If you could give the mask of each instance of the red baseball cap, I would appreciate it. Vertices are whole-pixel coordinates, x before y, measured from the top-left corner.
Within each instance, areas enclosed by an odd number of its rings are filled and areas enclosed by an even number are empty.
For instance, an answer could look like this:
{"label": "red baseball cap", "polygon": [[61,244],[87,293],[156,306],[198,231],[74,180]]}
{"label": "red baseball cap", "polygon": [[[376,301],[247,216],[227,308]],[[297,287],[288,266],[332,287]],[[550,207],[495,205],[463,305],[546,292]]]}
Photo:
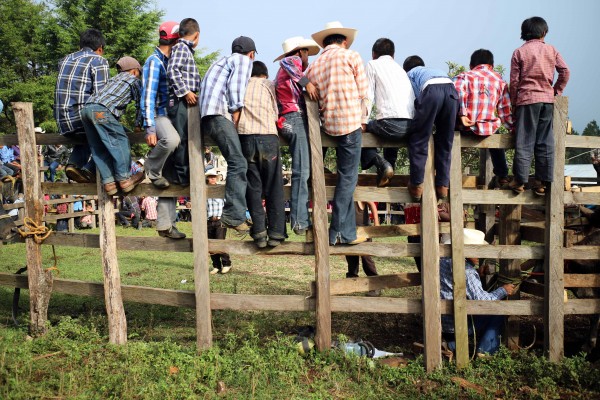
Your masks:
{"label": "red baseball cap", "polygon": [[166,40],[179,38],[179,22],[171,21],[166,21],[160,25],[159,30],[159,35],[161,39],[166,39]]}

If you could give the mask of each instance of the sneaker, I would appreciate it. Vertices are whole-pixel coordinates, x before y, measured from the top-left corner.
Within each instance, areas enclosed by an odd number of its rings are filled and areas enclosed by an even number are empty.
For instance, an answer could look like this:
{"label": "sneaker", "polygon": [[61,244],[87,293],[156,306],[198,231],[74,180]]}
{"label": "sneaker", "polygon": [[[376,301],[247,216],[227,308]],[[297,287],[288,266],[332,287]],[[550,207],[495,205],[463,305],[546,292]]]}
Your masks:
{"label": "sneaker", "polygon": [[250,231],[250,226],[245,222],[242,223],[236,226],[226,223],[221,220],[221,223],[223,227],[237,231],[240,234],[246,234]]}
{"label": "sneaker", "polygon": [[77,183],[90,183],[89,177],[85,176],[81,169],[78,168],[74,165],[71,164],[67,165],[65,169],[65,173],[68,179]]}
{"label": "sneaker", "polygon": [[221,270],[215,267],[213,267],[209,272],[210,275],[214,275],[220,272]]}
{"label": "sneaker", "polygon": [[435,189],[437,198],[442,201],[446,201],[448,198],[448,187],[444,186],[436,186]]}
{"label": "sneaker", "polygon": [[119,181],[119,185],[121,189],[124,193],[127,193],[131,191],[141,182],[145,179],[145,175],[144,171],[140,171],[135,174],[130,176],[127,180]]}
{"label": "sneaker", "polygon": [[151,181],[154,186],[159,189],[165,189],[169,187],[171,185],[170,184],[167,179],[166,179],[163,177],[159,177],[159,178],[152,180]]}
{"label": "sneaker", "polygon": [[186,237],[186,236],[183,232],[178,231],[176,227],[173,226],[166,230],[161,230],[157,231],[160,237],[167,237],[173,239],[182,239]]}
{"label": "sneaker", "polygon": [[280,245],[281,244],[283,240],[277,239],[273,239],[269,238],[269,240],[267,242],[268,246],[271,247],[276,247]]}
{"label": "sneaker", "polygon": [[420,202],[422,197],[423,189],[423,184],[414,185],[410,183],[407,186],[408,191],[414,202]]}
{"label": "sneaker", "polygon": [[226,274],[230,271],[232,267],[230,266],[223,266],[220,272],[222,274]]}
{"label": "sneaker", "polygon": [[368,239],[368,237],[366,236],[357,235],[356,239],[347,243],[349,245],[354,245],[366,242]]}
{"label": "sneaker", "polygon": [[524,192],[525,190],[524,184],[520,183],[515,180],[513,180],[509,185],[510,189],[516,194],[520,194]]}
{"label": "sneaker", "polygon": [[104,184],[104,189],[107,195],[112,196],[116,194],[117,192],[117,187],[115,182],[112,182]]}

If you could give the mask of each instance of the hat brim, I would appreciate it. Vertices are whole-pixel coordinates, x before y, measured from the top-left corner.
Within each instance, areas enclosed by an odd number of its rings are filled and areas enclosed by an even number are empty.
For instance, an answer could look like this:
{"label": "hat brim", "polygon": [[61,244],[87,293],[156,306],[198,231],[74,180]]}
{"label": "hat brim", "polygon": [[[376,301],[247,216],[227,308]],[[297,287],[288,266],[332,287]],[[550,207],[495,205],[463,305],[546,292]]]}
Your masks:
{"label": "hat brim", "polygon": [[285,53],[284,53],[272,61],[275,62],[279,61],[284,58],[289,54],[295,52],[300,49],[305,48],[309,49],[308,50],[308,54],[309,56],[313,56],[319,53],[321,49],[322,48],[317,45],[316,46],[312,40],[308,40],[306,41],[301,43],[297,46],[291,50]]}
{"label": "hat brim", "polygon": [[320,46],[324,48],[323,42],[326,37],[333,34],[339,34],[345,36],[347,40],[347,48],[350,48],[355,38],[357,33],[357,29],[347,28],[341,28],[331,28],[320,31],[313,34],[311,36],[316,43]]}

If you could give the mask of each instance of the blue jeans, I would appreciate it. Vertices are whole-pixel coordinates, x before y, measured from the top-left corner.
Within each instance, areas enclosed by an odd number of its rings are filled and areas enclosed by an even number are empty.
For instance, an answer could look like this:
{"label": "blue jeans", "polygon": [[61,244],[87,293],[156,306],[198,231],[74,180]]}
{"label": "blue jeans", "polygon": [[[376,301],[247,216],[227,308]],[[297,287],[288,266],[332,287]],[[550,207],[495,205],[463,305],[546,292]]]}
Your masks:
{"label": "blue jeans", "polygon": [[310,151],[308,141],[308,126],[306,116],[299,112],[292,112],[284,115],[284,116],[291,129],[282,131],[280,135],[288,141],[292,158],[291,198],[290,207],[290,220],[292,229],[303,229],[310,226],[308,207],[308,199],[309,195],[308,182],[310,175]]}
{"label": "blue jeans", "polygon": [[[411,119],[393,118],[386,118],[378,120],[371,120],[367,125],[367,131],[384,138],[392,140],[400,140],[405,138],[408,136],[411,123]],[[363,148],[361,154],[361,167],[364,171],[374,165],[374,162],[377,155],[377,148]],[[390,163],[395,169],[395,164],[397,159],[398,147],[390,148],[385,147],[383,150],[384,159]]]}
{"label": "blue jeans", "polygon": [[[476,352],[479,353],[495,354],[498,350],[500,345],[500,338],[504,325],[505,317],[501,315],[478,315],[476,316],[469,317],[469,335],[473,334],[471,325],[471,319],[472,317],[475,328]],[[450,350],[455,351],[456,347],[455,340],[448,340],[448,346]]]}
{"label": "blue jeans", "polygon": [[48,167],[49,177],[49,181],[54,183],[56,175],[56,170],[60,164],[56,161],[48,162],[49,161],[44,161],[44,165]]}
{"label": "blue jeans", "polygon": [[222,216],[222,222],[236,227],[246,221],[246,197],[247,179],[246,175],[248,166],[241,147],[239,136],[233,122],[221,115],[203,116],[201,123],[201,130],[205,135],[209,135],[217,144],[221,152],[227,163],[227,175],[225,193],[225,203]]}
{"label": "blue jeans", "polygon": [[362,132],[360,128],[346,135],[340,136],[332,136],[333,139],[337,141],[336,156],[338,179],[334,194],[332,217],[329,232],[329,241],[332,246],[339,240],[339,243],[347,243],[356,240],[356,217],[353,196],[358,180],[358,170],[361,152],[362,136]]}
{"label": "blue jeans", "polygon": [[[80,169],[84,169],[88,171],[93,175],[95,175],[96,169],[95,163],[91,155],[91,150],[89,144],[77,144],[72,146],[72,150],[67,162],[67,165],[73,165]],[[86,134],[85,131],[77,132],[71,132],[63,134],[66,137],[75,137]]]}
{"label": "blue jeans", "polygon": [[124,128],[109,110],[104,106],[97,104],[89,104],[84,107],[82,114],[82,119],[93,158],[100,173],[102,184],[118,181],[122,181],[128,179],[131,174],[130,169],[131,161],[129,141]]}
{"label": "blue jeans", "polygon": [[11,176],[14,174],[13,170],[7,167],[0,163],[0,178],[4,178],[6,176]]}

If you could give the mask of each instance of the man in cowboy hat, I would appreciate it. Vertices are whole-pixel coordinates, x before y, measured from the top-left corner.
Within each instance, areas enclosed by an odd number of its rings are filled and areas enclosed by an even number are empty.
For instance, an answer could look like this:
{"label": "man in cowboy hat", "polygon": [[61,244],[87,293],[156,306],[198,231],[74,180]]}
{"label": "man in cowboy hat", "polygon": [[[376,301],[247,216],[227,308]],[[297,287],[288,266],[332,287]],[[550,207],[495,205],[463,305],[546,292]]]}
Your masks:
{"label": "man in cowboy hat", "polygon": [[310,174],[310,157],[308,141],[308,124],[306,116],[306,107],[303,94],[304,88],[312,100],[318,100],[318,94],[314,85],[310,83],[304,72],[308,66],[308,56],[319,54],[320,48],[314,40],[296,36],[285,40],[282,45],[284,53],[273,61],[280,61],[280,68],[275,79],[275,86],[280,118],[280,134],[288,141],[292,158],[292,189],[290,207],[290,218],[291,226],[295,233],[300,235],[305,234],[310,224],[308,209],[308,181]]}
{"label": "man in cowboy hat", "polygon": [[356,244],[366,241],[366,237],[357,237],[355,212],[353,197],[358,178],[358,168],[361,152],[362,124],[366,124],[368,119],[367,98],[368,83],[362,59],[358,53],[349,49],[355,38],[357,30],[343,27],[338,21],[327,23],[325,29],[312,35],[313,39],[324,49],[322,53],[307,70],[306,76],[318,89],[322,124],[326,133],[336,141],[337,167],[338,179],[334,195],[332,217],[329,233],[329,241],[333,246],[337,243]]}

